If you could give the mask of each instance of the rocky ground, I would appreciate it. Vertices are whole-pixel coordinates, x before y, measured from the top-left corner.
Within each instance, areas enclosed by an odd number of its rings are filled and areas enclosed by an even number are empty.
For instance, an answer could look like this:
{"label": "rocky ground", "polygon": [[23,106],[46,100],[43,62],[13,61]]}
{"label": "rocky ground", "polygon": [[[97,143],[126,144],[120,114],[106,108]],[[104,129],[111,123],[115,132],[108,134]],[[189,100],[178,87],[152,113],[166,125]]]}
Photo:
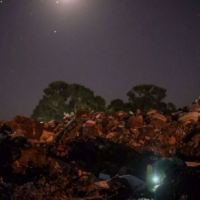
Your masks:
{"label": "rocky ground", "polygon": [[[139,110],[135,115],[123,112],[117,112],[113,114],[99,113],[94,113],[86,111],[78,111],[75,116],[66,115],[61,123],[57,123],[53,120],[47,123],[36,122],[29,118],[18,116],[11,121],[0,121],[0,199],[11,199],[22,200],[43,199],[47,200],[54,199],[67,200],[128,199],[131,195],[133,200],[140,197],[153,198],[155,194],[133,192],[127,183],[116,178],[108,185],[101,187],[97,187],[98,183],[104,184],[99,177],[102,172],[112,177],[120,173],[121,168],[126,167],[126,174],[130,174],[140,179],[145,181],[147,163],[150,164],[160,157],[164,157],[177,156],[185,161],[196,161],[200,160],[200,129],[199,110],[193,105],[185,114],[181,111],[165,116],[153,109],[144,115],[141,115]],[[181,199],[198,199],[198,188],[200,173],[200,167],[187,167],[176,172],[176,175],[170,174],[156,193],[156,199]]]}

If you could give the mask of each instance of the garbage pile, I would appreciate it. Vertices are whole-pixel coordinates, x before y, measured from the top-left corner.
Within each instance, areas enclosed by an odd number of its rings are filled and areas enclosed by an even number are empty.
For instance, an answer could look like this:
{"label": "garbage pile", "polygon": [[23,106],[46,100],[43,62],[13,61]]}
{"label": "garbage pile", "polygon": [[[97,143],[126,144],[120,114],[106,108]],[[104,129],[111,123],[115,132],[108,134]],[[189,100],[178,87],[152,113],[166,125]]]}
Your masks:
{"label": "garbage pile", "polygon": [[[107,114],[103,112],[97,113],[86,111],[78,111],[75,116],[65,115],[61,123],[57,123],[53,120],[47,123],[37,122],[29,118],[22,116],[17,116],[11,121],[0,121],[0,199],[14,199],[18,200],[33,199],[87,200],[108,199],[137,199],[145,196],[151,199],[152,195],[145,191],[133,190],[126,177],[118,177],[121,175],[130,175],[139,179],[145,181],[147,165],[154,162],[154,160],[160,157],[168,157],[176,155],[185,160],[200,160],[200,110],[198,106],[192,105],[187,112],[179,111],[168,115],[164,115],[155,110],[151,110],[144,115],[138,110],[136,114],[123,112],[122,111],[111,114]],[[165,199],[188,199],[184,197],[191,194],[182,193],[185,187],[180,178],[184,174],[184,183],[192,180],[189,171],[180,170],[176,183],[181,186],[175,189],[163,190],[164,186],[159,187],[157,199],[164,199],[161,195],[165,195]],[[200,177],[200,169],[196,167],[192,169],[196,177]],[[163,184],[169,189],[169,182],[175,180],[172,178]],[[124,167],[127,169],[122,173]],[[170,196],[165,193],[169,191]],[[178,198],[176,194],[180,194]],[[111,181],[104,181],[108,179]]]}

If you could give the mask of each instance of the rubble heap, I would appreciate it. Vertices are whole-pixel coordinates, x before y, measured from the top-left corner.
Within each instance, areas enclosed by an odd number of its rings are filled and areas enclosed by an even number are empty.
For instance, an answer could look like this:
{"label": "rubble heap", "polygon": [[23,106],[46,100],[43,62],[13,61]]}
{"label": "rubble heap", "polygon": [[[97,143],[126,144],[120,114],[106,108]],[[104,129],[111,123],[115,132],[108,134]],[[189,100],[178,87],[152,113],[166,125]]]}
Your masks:
{"label": "rubble heap", "polygon": [[[194,106],[186,113],[177,112],[166,116],[153,109],[142,116],[139,109],[135,115],[124,112],[117,112],[113,114],[99,113],[94,113],[86,111],[78,111],[75,116],[66,115],[61,123],[57,123],[53,120],[47,123],[41,123],[22,116],[17,116],[11,121],[1,121],[0,126],[0,195],[1,199],[39,199],[60,199],[65,200],[107,199],[127,199],[131,195],[127,184],[117,180],[112,182],[109,188],[105,187],[98,188],[96,184],[101,178],[99,174],[104,173],[112,177],[119,173],[120,169],[125,166],[130,170],[129,173],[145,181],[146,165],[152,162],[152,158],[157,157],[177,155],[184,159],[200,159],[200,129],[199,110]],[[137,197],[136,192],[133,196]]]}

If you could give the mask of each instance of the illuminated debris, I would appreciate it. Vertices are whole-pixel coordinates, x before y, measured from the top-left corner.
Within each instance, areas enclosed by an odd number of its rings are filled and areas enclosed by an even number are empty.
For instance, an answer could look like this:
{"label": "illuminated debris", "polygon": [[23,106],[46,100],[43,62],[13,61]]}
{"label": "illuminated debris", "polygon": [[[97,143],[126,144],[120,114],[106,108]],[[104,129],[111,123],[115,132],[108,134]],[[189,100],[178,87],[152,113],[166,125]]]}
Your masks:
{"label": "illuminated debris", "polygon": [[176,138],[173,136],[171,136],[169,140],[169,144],[172,145],[176,144]]}
{"label": "illuminated debris", "polygon": [[29,139],[39,139],[39,138],[41,135],[44,127],[42,126],[44,125],[31,119],[23,116],[17,116],[11,121],[6,123],[6,125],[7,125],[11,128],[13,132],[19,129],[20,131],[21,129],[24,133],[26,138]]}
{"label": "illuminated debris", "polygon": [[197,122],[200,115],[200,113],[198,112],[191,112],[187,113],[179,118],[180,123],[181,122],[192,121]]}
{"label": "illuminated debris", "polygon": [[40,140],[39,138],[40,143],[50,143],[55,141],[55,133],[46,131],[47,130],[43,130],[43,132],[41,136],[40,135]]}
{"label": "illuminated debris", "polygon": [[188,108],[189,112],[200,112],[200,97],[194,101]]}
{"label": "illuminated debris", "polygon": [[[2,122],[0,125],[0,174],[6,182],[16,184],[14,195],[17,199],[23,199],[24,190],[27,191],[27,198],[44,198],[44,192],[48,199],[65,199],[82,198],[86,197],[95,199],[101,199],[111,197],[110,199],[126,199],[132,194],[130,184],[127,179],[117,177],[111,187],[98,190],[95,189],[95,185],[98,181],[100,173],[106,170],[111,179],[119,172],[120,177],[124,175],[137,178],[144,182],[146,177],[146,169],[148,164],[152,165],[154,161],[150,159],[153,156],[171,156],[179,153],[181,157],[200,158],[200,136],[200,125],[197,121],[191,120],[180,122],[171,115],[166,116],[153,109],[145,115],[141,115],[138,110],[136,115],[124,112],[118,112],[111,114],[107,114],[102,112],[96,113],[85,111],[79,111],[75,115],[66,115],[60,123],[53,120],[46,123],[41,123],[19,115],[9,122]],[[152,175],[150,180],[152,185],[160,185],[158,195],[162,192],[160,183],[164,184],[168,186],[166,181],[171,177],[175,177],[173,173],[163,172],[167,170],[157,170],[160,172]],[[123,173],[119,171],[122,166],[132,169]],[[190,183],[190,178],[186,180]],[[183,192],[182,196],[187,195]]]}
{"label": "illuminated debris", "polygon": [[143,120],[143,116],[142,115],[138,115],[136,116],[131,116],[129,119],[130,127],[133,128],[138,128],[143,126],[144,124]]}
{"label": "illuminated debris", "polygon": [[96,123],[95,121],[89,120],[88,121],[87,120],[83,126],[89,127],[93,127]]}

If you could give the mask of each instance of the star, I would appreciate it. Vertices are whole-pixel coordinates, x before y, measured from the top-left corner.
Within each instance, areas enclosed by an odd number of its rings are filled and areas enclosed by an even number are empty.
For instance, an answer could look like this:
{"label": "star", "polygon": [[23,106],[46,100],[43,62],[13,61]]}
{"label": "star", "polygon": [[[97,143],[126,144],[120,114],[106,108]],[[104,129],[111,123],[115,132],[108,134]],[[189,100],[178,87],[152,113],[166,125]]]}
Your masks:
{"label": "star", "polygon": [[54,29],[54,33],[57,33],[56,29],[55,31]]}
{"label": "star", "polygon": [[57,5],[59,2],[60,1],[56,1]]}

